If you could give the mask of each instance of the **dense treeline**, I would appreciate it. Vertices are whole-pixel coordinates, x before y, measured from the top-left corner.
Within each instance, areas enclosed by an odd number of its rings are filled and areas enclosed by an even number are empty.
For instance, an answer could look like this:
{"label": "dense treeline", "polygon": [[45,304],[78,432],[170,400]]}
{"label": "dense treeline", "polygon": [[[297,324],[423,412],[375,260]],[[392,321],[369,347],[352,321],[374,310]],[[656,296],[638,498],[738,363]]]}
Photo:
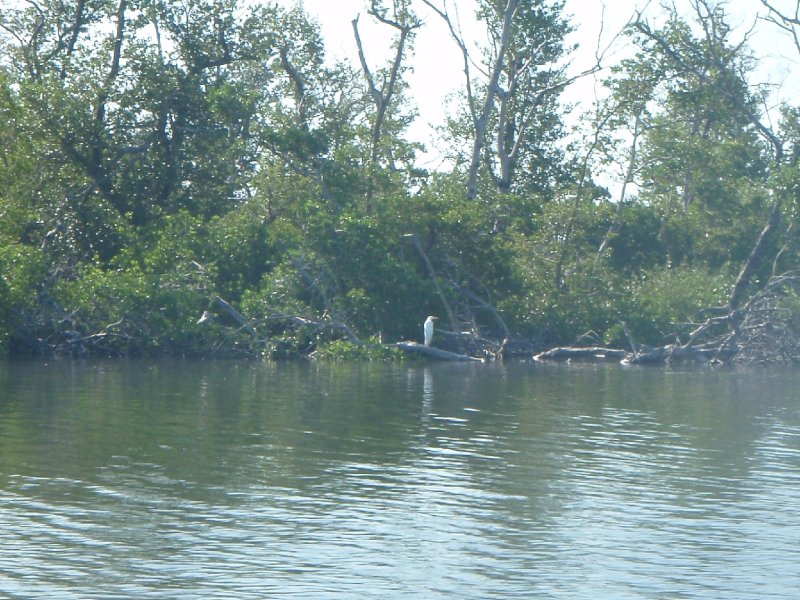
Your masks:
{"label": "dense treeline", "polygon": [[[372,0],[366,14],[394,40],[387,64],[375,68],[357,18],[352,24],[359,62],[330,64],[319,28],[302,9],[227,0],[36,0],[0,10],[0,347],[14,354],[39,353],[270,355],[377,352],[375,343],[419,338],[426,314],[439,315],[437,345],[495,353],[581,342],[639,349],[639,345],[712,348],[727,356],[792,360],[799,356],[800,303],[794,273],[798,258],[797,212],[800,106],[786,105],[767,113],[771,90],[751,83],[757,62],[745,38],[732,32],[724,3],[696,0],[689,18],[672,11],[659,23],[635,17],[625,32],[636,51],[604,73],[606,94],[581,121],[582,138],[571,132],[562,95],[577,77],[567,67],[574,49],[566,41],[573,28],[560,0],[473,0],[489,40],[479,57],[461,34],[448,2],[431,0]],[[440,137],[450,168],[430,173],[417,167],[421,148],[405,136],[415,115],[407,81],[421,11],[449,26],[449,40],[464,53],[465,89],[452,104]],[[766,28],[798,34],[797,22],[763,2]]]}

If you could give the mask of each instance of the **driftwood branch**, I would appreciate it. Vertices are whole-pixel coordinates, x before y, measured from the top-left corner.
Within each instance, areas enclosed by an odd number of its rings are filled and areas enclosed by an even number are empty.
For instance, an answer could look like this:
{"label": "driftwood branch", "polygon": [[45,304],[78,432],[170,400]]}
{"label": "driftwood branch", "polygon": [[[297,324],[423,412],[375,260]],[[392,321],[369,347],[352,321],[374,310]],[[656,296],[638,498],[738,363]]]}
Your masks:
{"label": "driftwood branch", "polygon": [[620,349],[601,347],[557,347],[535,355],[533,360],[540,361],[618,361],[624,364],[651,364],[690,361],[704,364],[731,358],[734,353],[734,349],[704,348],[685,347],[676,344],[655,348],[638,348],[635,353]]}
{"label": "driftwood branch", "polygon": [[213,301],[218,305],[228,314],[244,329],[258,339],[258,333],[247,318],[239,312],[229,303],[217,295]]}
{"label": "driftwood branch", "polygon": [[752,364],[800,364],[800,328],[798,324],[796,304],[800,295],[800,270],[773,275],[746,303],[734,310],[724,307],[706,309],[711,315],[700,324],[682,324],[693,327],[683,343],[679,338],[671,344],[653,348],[636,344],[628,334],[631,351],[596,346],[580,347],[558,347],[535,355],[534,360],[618,360],[626,364],[650,364],[689,361],[701,364],[739,363]]}
{"label": "driftwood branch", "polygon": [[533,357],[535,361],[554,360],[588,359],[601,360],[622,360],[627,354],[625,350],[604,347],[593,346],[589,347],[557,347],[538,354]]}
{"label": "driftwood branch", "polygon": [[422,354],[430,358],[439,360],[465,362],[475,362],[484,363],[484,359],[447,351],[413,342],[399,342],[395,346],[405,352]]}
{"label": "driftwood branch", "polygon": [[500,344],[496,354],[498,355],[502,353],[504,348],[511,336],[511,333],[507,325],[500,315],[497,309],[491,304],[470,290],[461,288],[460,291],[466,296],[479,304],[480,307],[488,311],[492,315],[503,331],[504,337]]}
{"label": "driftwood branch", "polygon": [[422,247],[418,237],[414,234],[406,234],[404,237],[411,239],[426,266],[436,291],[445,309],[452,332],[456,332],[459,328],[453,310],[444,293],[439,283],[438,277],[431,261]]}

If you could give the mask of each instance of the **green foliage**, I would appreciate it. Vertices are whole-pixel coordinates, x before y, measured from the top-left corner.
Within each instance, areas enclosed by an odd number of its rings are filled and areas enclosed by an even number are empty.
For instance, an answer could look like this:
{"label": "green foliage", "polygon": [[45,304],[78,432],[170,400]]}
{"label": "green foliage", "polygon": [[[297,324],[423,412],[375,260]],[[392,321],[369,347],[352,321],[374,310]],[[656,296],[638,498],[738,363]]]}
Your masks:
{"label": "green foliage", "polygon": [[398,349],[380,344],[377,339],[367,340],[365,344],[357,345],[345,340],[336,340],[322,347],[314,353],[314,358],[333,360],[356,360],[369,361],[404,360],[405,354]]}
{"label": "green foliage", "polygon": [[[418,340],[425,315],[438,315],[440,326],[502,340],[507,334],[539,344],[571,343],[585,335],[624,347],[631,340],[655,345],[685,334],[707,307],[723,305],[776,201],[785,220],[765,246],[767,258],[753,270],[751,290],[777,269],[792,269],[800,257],[797,235],[800,110],[787,105],[779,129],[784,157],[754,121],[764,95],[746,79],[753,66],[746,45],[733,43],[723,11],[713,9],[697,29],[674,14],[654,29],[641,22],[630,31],[638,52],[614,68],[592,141],[584,147],[564,145],[566,107],[559,104],[571,48],[565,42],[572,29],[561,1],[519,3],[494,91],[472,69],[471,98],[455,96],[443,150],[453,164],[432,175],[415,166],[420,148],[405,135],[416,109],[408,102],[405,57],[398,64],[396,87],[380,101],[392,67],[374,68],[372,91],[360,65],[330,64],[319,27],[300,6],[246,5],[230,0],[135,3],[21,3],[0,12],[0,348],[45,352],[249,354],[379,360],[400,356],[375,341]],[[592,172],[595,160],[625,163],[626,194],[613,203]],[[497,41],[502,29],[507,2],[477,0],[474,5]],[[466,185],[482,100],[490,98],[475,186]],[[373,2],[377,14],[416,27],[412,4]],[[494,44],[477,59],[491,72]],[[197,322],[206,309],[214,322]]]}
{"label": "green foliage", "polygon": [[35,310],[41,284],[46,275],[46,267],[43,253],[35,248],[19,244],[0,245],[0,353],[3,352],[10,337],[17,335],[25,328],[25,315]]}
{"label": "green foliage", "polygon": [[631,172],[637,174],[641,202],[656,210],[664,222],[661,234],[665,256],[675,265],[682,262],[703,263],[712,268],[722,268],[728,261],[740,265],[752,247],[755,230],[765,221],[768,211],[766,183],[769,156],[753,120],[763,96],[762,91],[748,85],[747,79],[755,64],[746,46],[735,42],[721,6],[698,15],[704,34],[697,37],[691,25],[673,12],[662,27],[656,29],[638,21],[630,31],[639,51],[635,57],[623,60],[608,83],[618,110],[619,122],[630,130],[634,123],[639,137]]}
{"label": "green foliage", "polygon": [[789,331],[794,337],[793,341],[796,341],[799,333],[800,335],[800,294],[795,290],[791,290],[779,299],[776,306],[777,310],[783,317]]}
{"label": "green foliage", "polygon": [[206,306],[203,298],[190,289],[177,285],[167,279],[147,274],[132,268],[125,271],[108,271],[96,268],[85,268],[76,279],[60,282],[54,290],[54,298],[67,314],[58,333],[61,351],[79,351],[88,345],[93,351],[116,355],[164,353],[183,354],[187,352],[210,351],[213,344],[214,327],[195,323]]}
{"label": "green foliage", "polygon": [[[629,332],[636,342],[654,345],[672,342],[675,338],[686,334],[704,319],[699,309],[725,306],[734,277],[723,273],[710,272],[704,268],[694,267],[656,269],[629,283],[625,290],[628,300],[625,315],[621,316],[629,328]],[[607,331],[605,337],[607,342],[619,345],[627,343],[620,326],[616,326]]]}
{"label": "green foliage", "polygon": [[625,203],[620,206],[615,230],[609,240],[610,255],[609,259],[615,270],[625,273],[634,273],[639,272],[663,265],[666,259],[666,246],[661,235],[662,229],[665,225],[657,212],[636,203]]}

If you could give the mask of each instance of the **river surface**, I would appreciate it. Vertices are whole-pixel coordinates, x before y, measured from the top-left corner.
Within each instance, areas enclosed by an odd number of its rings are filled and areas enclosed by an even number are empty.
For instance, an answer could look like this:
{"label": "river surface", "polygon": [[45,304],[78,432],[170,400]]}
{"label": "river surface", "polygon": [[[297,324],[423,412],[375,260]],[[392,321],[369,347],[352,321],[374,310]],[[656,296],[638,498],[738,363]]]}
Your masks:
{"label": "river surface", "polygon": [[751,599],[800,598],[800,370],[664,370],[607,366],[339,364],[233,362],[56,361],[0,363],[0,598],[380,598]]}

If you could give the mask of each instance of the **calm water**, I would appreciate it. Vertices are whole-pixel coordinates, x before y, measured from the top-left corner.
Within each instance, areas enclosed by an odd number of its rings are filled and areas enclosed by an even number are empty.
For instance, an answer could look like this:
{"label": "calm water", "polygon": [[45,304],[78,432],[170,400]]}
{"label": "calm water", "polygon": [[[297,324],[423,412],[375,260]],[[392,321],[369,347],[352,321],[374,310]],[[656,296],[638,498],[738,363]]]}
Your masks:
{"label": "calm water", "polygon": [[0,362],[0,598],[612,598],[800,598],[800,397],[797,371],[686,371],[585,367],[431,365],[267,364],[244,362]]}

